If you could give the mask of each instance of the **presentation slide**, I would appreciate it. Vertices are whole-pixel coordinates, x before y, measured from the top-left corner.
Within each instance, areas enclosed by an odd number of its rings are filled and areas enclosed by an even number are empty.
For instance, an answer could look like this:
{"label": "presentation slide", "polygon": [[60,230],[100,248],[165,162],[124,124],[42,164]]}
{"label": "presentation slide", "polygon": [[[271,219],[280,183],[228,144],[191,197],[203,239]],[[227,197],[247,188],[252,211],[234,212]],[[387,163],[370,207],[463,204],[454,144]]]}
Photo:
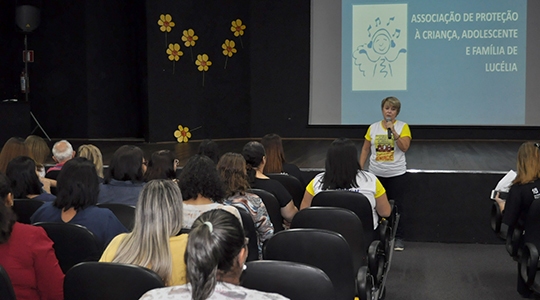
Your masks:
{"label": "presentation slide", "polygon": [[[312,78],[310,124],[369,124],[382,118],[380,105],[381,99],[394,95],[402,101],[402,109],[398,118],[414,125],[538,125],[538,118],[527,118],[527,108],[538,106],[538,97],[526,97],[527,56],[527,0],[492,0],[488,1],[448,0],[371,1],[363,0],[341,0],[341,7],[329,9],[326,3],[334,1],[313,0],[312,5]],[[323,24],[315,23],[316,18],[323,20]],[[327,7],[320,11],[319,6]]]}

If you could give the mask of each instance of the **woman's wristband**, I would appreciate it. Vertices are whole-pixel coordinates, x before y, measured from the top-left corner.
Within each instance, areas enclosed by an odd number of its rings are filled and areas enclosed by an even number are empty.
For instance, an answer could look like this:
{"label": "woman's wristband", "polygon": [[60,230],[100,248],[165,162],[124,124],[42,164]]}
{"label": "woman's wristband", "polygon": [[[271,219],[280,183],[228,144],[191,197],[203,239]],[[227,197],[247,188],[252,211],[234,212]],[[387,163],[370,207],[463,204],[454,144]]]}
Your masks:
{"label": "woman's wristband", "polygon": [[393,139],[396,141],[400,139],[400,136],[399,135],[398,137]]}

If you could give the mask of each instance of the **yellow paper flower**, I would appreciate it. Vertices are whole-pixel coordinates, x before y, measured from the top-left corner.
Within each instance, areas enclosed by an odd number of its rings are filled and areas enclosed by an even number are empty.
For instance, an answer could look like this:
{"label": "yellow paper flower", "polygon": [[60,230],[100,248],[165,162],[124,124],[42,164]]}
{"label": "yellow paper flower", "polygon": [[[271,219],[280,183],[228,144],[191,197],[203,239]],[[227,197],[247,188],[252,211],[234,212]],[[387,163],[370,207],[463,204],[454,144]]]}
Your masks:
{"label": "yellow paper flower", "polygon": [[188,142],[189,138],[191,138],[192,135],[191,134],[188,127],[184,127],[181,125],[179,125],[177,130],[174,132],[174,136],[176,137],[178,142],[180,143],[184,142]]}
{"label": "yellow paper flower", "polygon": [[232,21],[232,25],[231,30],[234,34],[235,37],[242,36],[244,35],[244,31],[246,28],[246,26],[241,23],[243,22],[239,19]]}
{"label": "yellow paper flower", "polygon": [[187,47],[194,46],[197,40],[198,40],[198,36],[196,36],[193,29],[183,30],[183,35],[181,38],[183,42],[184,40],[184,45]]}
{"label": "yellow paper flower", "polygon": [[169,56],[168,55],[169,60],[173,61],[177,61],[181,58],[179,57],[184,55],[182,51],[180,51],[180,45],[177,43],[173,43],[175,44],[169,44],[169,48],[166,51]]}
{"label": "yellow paper flower", "polygon": [[235,49],[235,42],[231,40],[226,39],[224,43],[223,45],[222,43],[222,48],[224,49],[222,53],[223,53],[223,55],[230,57],[232,57],[234,53],[237,53],[237,49]]}
{"label": "yellow paper flower", "polygon": [[175,24],[176,23],[172,22],[172,18],[170,14],[162,14],[161,13],[160,18],[158,21],[158,25],[160,26],[160,30],[163,32],[171,32],[173,26],[174,28]]}
{"label": "yellow paper flower", "polygon": [[209,58],[207,54],[199,54],[198,56],[197,54],[197,59],[194,63],[198,66],[198,70],[201,71],[208,71],[210,65],[211,67],[212,63],[212,62],[208,60]]}

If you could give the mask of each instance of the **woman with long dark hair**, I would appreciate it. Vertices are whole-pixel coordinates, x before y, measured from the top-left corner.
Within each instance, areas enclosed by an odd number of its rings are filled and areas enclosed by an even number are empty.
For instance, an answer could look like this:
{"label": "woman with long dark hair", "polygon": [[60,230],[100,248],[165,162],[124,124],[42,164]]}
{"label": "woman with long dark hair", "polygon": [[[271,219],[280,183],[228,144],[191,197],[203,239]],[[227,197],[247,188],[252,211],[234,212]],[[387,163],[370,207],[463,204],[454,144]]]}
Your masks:
{"label": "woman with long dark hair", "polygon": [[19,300],[50,299],[63,299],[63,285],[64,275],[60,267],[53,248],[53,244],[43,228],[16,222],[16,216],[11,208],[13,204],[13,195],[11,191],[9,179],[4,174],[0,173],[0,263],[9,275],[17,298]]}
{"label": "woman with long dark hair", "polygon": [[301,184],[305,187],[304,179],[303,178],[302,173],[299,168],[295,165],[286,161],[281,137],[276,134],[268,134],[262,137],[261,143],[265,148],[267,160],[264,168],[263,173],[267,174],[272,173],[285,173],[289,175],[293,176],[299,180]]}
{"label": "woman with long dark hair", "polygon": [[141,299],[184,299],[203,300],[208,299],[212,300],[237,299],[271,299],[278,300],[286,298],[278,294],[262,292],[245,288],[239,285],[241,276],[247,256],[247,245],[244,235],[243,227],[235,216],[223,210],[216,209],[204,213],[196,219],[189,235],[185,256],[187,270],[188,284],[151,290],[142,296]]}
{"label": "woman with long dark hair", "polygon": [[39,200],[47,202],[51,202],[55,200],[55,196],[47,192],[43,189],[43,185],[37,174],[35,161],[31,158],[27,156],[19,156],[10,161],[6,169],[6,174],[11,182],[11,187],[15,199],[22,199],[26,198]]}
{"label": "woman with long dark hair", "polygon": [[361,170],[358,160],[358,152],[356,146],[351,140],[344,138],[340,138],[333,141],[327,152],[325,166],[325,172],[318,174],[308,185],[302,201],[301,208],[305,208],[310,206],[314,196],[321,191],[328,190],[347,190],[363,194],[367,197],[373,209],[373,214],[374,228],[378,226],[379,216],[388,217],[391,212],[391,207],[386,195],[385,189],[375,175],[365,171]]}
{"label": "woman with long dark hair", "polygon": [[243,147],[242,154],[246,161],[246,165],[248,180],[251,187],[268,191],[274,195],[280,204],[281,209],[280,209],[283,219],[287,222],[291,222],[293,217],[298,211],[297,207],[294,204],[292,197],[281,183],[266,176],[263,172],[266,162],[266,152],[264,147],[261,143],[254,141],[249,142]]}

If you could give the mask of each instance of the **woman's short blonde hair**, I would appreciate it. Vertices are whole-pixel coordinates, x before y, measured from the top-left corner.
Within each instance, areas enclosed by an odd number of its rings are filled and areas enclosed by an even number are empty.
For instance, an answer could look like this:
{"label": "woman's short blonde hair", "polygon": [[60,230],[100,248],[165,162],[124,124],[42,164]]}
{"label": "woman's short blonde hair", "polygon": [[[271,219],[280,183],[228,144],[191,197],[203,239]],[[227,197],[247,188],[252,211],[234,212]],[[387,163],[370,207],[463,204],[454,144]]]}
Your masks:
{"label": "woman's short blonde hair", "polygon": [[91,161],[94,165],[96,169],[97,173],[100,178],[104,178],[103,169],[103,163],[102,154],[98,147],[94,145],[90,144],[84,144],[79,147],[77,151],[77,156],[86,158]]}
{"label": "woman's short blonde hair", "polygon": [[391,96],[383,99],[381,103],[381,109],[383,109],[385,105],[386,104],[388,103],[391,107],[396,108],[397,112],[397,114],[399,114],[401,106],[400,100],[398,98]]}

